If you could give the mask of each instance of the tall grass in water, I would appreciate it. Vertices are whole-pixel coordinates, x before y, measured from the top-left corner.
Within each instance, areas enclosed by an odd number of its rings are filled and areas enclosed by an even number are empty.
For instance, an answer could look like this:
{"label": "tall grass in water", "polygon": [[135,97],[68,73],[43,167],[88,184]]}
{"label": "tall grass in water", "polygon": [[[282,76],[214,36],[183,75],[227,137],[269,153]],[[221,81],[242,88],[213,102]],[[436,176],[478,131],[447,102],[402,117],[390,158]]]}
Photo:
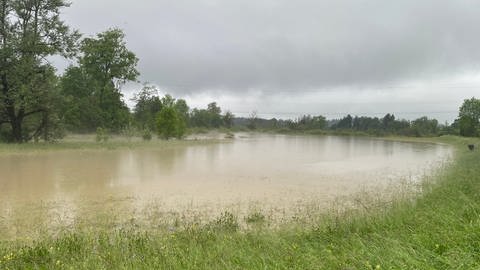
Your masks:
{"label": "tall grass in water", "polygon": [[245,222],[258,225],[245,230],[240,229],[239,223],[241,219],[230,213],[225,213],[209,223],[201,226],[192,225],[181,230],[166,232],[144,231],[134,228],[114,230],[108,229],[91,231],[87,229],[68,232],[55,237],[46,237],[30,244],[21,244],[17,242],[0,242],[0,269],[476,269],[480,268],[480,151],[468,152],[465,139],[448,137],[436,140],[456,145],[456,161],[433,181],[423,185],[421,196],[398,198],[382,206],[374,204],[361,206],[363,210],[340,211],[336,213],[308,213],[320,217],[318,223],[305,226],[300,222],[292,222],[275,229],[262,226],[266,218],[259,212],[244,218]]}

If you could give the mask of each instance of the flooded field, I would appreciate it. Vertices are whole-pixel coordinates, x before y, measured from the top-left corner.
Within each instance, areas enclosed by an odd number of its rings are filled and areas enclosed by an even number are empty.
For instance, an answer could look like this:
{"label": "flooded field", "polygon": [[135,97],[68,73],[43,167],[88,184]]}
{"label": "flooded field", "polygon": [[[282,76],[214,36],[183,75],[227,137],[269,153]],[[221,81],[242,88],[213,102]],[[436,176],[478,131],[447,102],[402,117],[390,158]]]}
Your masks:
{"label": "flooded field", "polygon": [[236,134],[236,139],[208,143],[174,144],[161,147],[141,148],[110,150],[73,150],[7,154],[0,155],[0,230],[7,231],[14,236],[26,231],[36,224],[49,224],[72,225],[81,220],[88,220],[99,215],[120,216],[124,213],[129,213],[140,219],[161,213],[175,213],[182,216],[192,213],[214,214],[225,209],[245,209],[259,207],[281,212],[307,201],[330,203],[337,197],[361,190],[383,186],[402,181],[417,182],[451,155],[451,149],[444,145],[396,142],[365,138]]}

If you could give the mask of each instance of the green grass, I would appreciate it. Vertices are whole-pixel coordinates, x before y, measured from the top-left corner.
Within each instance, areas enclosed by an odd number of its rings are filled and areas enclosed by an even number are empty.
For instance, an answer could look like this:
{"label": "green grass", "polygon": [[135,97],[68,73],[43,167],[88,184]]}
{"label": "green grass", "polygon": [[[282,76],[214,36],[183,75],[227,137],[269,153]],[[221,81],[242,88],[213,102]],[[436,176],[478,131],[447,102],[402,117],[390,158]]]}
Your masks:
{"label": "green grass", "polygon": [[89,134],[91,135],[70,135],[58,142],[40,142],[36,143],[32,142],[20,144],[14,144],[0,143],[0,154],[31,153],[50,151],[77,150],[110,150],[121,149],[144,148],[164,148],[182,146],[217,143],[222,142],[228,142],[228,140],[217,139],[187,140],[171,140],[167,141],[156,138],[149,141],[142,140],[139,138],[135,138],[129,139],[123,136],[113,136],[106,142],[95,142],[95,135]]}
{"label": "green grass", "polygon": [[[339,211],[308,213],[319,217],[315,224],[305,224],[293,220],[275,228],[261,225],[266,221],[260,211],[243,218],[251,226],[244,230],[238,225],[242,218],[226,213],[205,225],[197,226],[193,225],[177,231],[143,231],[139,228],[90,230],[86,228],[67,232],[56,236],[47,236],[32,243],[0,242],[0,269],[480,269],[480,151],[468,152],[467,143],[480,143],[479,139],[465,139],[453,137],[443,137],[427,140],[454,145],[456,149],[455,161],[433,179],[423,184],[421,196],[396,196],[385,204],[372,203],[364,207]],[[375,202],[375,197],[368,200]]]}

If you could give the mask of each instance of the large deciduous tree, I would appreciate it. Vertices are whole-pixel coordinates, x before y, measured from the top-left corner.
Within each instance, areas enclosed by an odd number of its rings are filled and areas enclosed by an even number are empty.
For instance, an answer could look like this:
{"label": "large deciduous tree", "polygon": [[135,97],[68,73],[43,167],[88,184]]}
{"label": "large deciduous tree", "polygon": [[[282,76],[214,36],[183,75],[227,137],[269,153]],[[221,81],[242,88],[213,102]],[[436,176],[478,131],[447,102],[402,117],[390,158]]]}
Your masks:
{"label": "large deciduous tree", "polygon": [[186,129],[186,115],[189,109],[185,101],[181,99],[175,100],[171,95],[166,95],[161,99],[162,103],[162,107],[156,118],[157,124],[157,131],[159,136],[164,139],[169,139],[173,137],[180,138],[184,136]]}
{"label": "large deciduous tree", "polygon": [[7,133],[10,140],[16,142],[23,142],[42,135],[48,139],[54,118],[56,95],[55,83],[57,82],[53,66],[47,61],[48,56],[59,55],[70,57],[74,55],[76,42],[79,36],[77,32],[70,30],[59,17],[61,9],[67,7],[68,3],[63,0],[0,0],[0,129]]}
{"label": "large deciduous tree", "polygon": [[463,136],[478,136],[480,127],[480,99],[472,98],[470,99],[466,99],[460,108],[459,114],[458,123],[460,130],[460,134]]}
{"label": "large deciduous tree", "polygon": [[67,122],[72,123],[71,129],[82,131],[91,131],[99,127],[107,128],[118,131],[128,124],[130,115],[128,108],[122,99],[121,87],[128,81],[135,81],[139,74],[136,68],[138,60],[134,53],[127,49],[124,33],[118,29],[112,29],[99,34],[93,38],[86,38],[82,41],[80,50],[81,54],[78,60],[79,65],[68,68],[62,80],[62,88],[64,94],[70,102],[65,111]]}
{"label": "large deciduous tree", "polygon": [[128,50],[124,41],[125,35],[120,29],[112,29],[99,34],[94,38],[87,38],[83,40],[81,48],[83,55],[80,59],[80,64],[92,77],[99,85],[99,101],[102,108],[107,106],[108,95],[118,94],[121,86],[128,81],[135,81],[139,73],[136,68],[138,60],[134,53]]}
{"label": "large deciduous tree", "polygon": [[137,126],[139,128],[142,130],[155,130],[156,124],[156,117],[162,108],[162,102],[158,94],[158,89],[154,86],[148,85],[144,85],[140,92],[136,94],[133,100],[136,102],[134,109],[134,119]]}
{"label": "large deciduous tree", "polygon": [[425,116],[417,119],[412,122],[411,127],[413,131],[415,136],[419,137],[430,136],[434,136],[439,133],[438,132],[439,127],[438,126],[438,121],[435,119],[429,119],[429,118]]}
{"label": "large deciduous tree", "polygon": [[221,114],[221,109],[216,102],[212,102],[207,105],[207,109],[193,109],[191,115],[190,121],[192,126],[199,127],[214,128],[218,128],[224,124],[223,117]]}

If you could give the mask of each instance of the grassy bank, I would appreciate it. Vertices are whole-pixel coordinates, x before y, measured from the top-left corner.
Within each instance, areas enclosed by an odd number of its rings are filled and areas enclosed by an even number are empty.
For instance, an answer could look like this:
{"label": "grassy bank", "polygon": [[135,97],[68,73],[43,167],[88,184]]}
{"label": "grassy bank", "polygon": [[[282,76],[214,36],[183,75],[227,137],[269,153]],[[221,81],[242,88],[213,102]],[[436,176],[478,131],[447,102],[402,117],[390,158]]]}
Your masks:
{"label": "grassy bank", "polygon": [[455,162],[433,180],[423,185],[423,195],[418,197],[400,196],[387,204],[378,205],[373,203],[360,209],[325,213],[308,213],[321,216],[319,223],[303,227],[302,222],[294,221],[274,229],[263,226],[264,218],[261,214],[246,217],[245,221],[250,225],[249,229],[242,230],[238,228],[239,218],[227,213],[206,225],[198,226],[193,225],[182,230],[169,232],[143,231],[135,227],[119,230],[95,230],[81,229],[54,236],[47,236],[32,243],[0,242],[0,269],[478,269],[480,265],[480,151],[468,152],[466,144],[480,141],[453,137],[443,137],[429,140],[453,145],[457,149]]}
{"label": "grassy bank", "polygon": [[63,139],[57,142],[40,142],[36,143],[32,142],[20,144],[14,144],[0,143],[0,154],[31,153],[49,151],[76,150],[107,150],[122,149],[145,148],[156,148],[158,149],[171,147],[182,146],[217,143],[222,142],[229,142],[224,138],[225,134],[218,132],[213,133],[209,133],[200,139],[195,139],[194,135],[193,135],[185,140],[176,140],[174,139],[167,141],[156,138],[149,140],[143,140],[137,137],[129,138],[122,136],[111,136],[109,140],[105,142],[96,142],[94,134],[80,135],[70,135]]}

